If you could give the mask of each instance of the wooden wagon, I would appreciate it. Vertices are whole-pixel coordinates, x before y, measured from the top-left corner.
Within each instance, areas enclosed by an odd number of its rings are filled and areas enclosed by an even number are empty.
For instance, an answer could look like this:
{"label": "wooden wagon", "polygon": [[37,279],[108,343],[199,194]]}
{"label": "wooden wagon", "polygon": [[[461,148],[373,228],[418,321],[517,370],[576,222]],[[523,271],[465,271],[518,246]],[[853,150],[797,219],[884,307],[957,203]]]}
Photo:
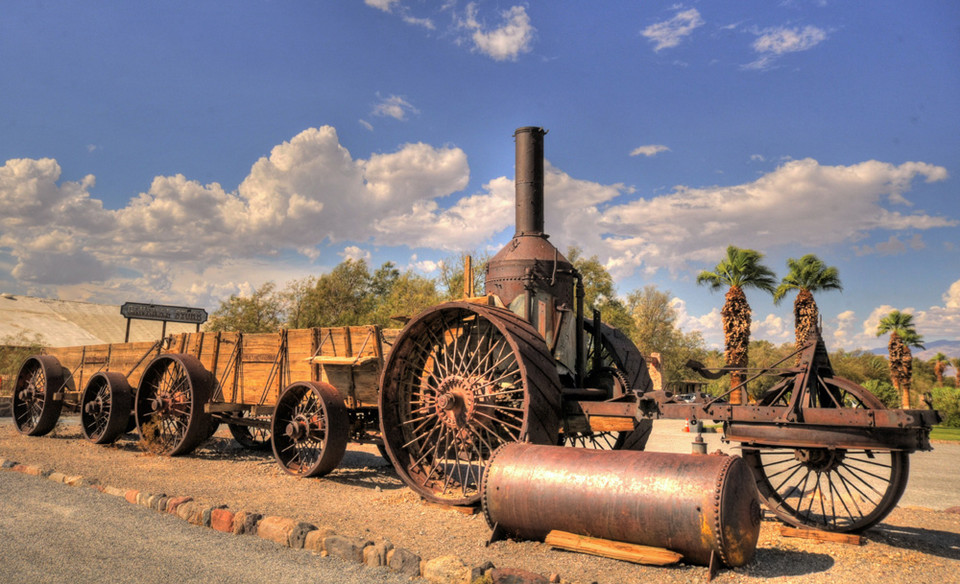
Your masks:
{"label": "wooden wagon", "polygon": [[54,427],[64,406],[80,411],[84,435],[97,444],[111,443],[126,431],[138,428],[144,442],[158,453],[174,455],[190,452],[215,432],[220,423],[226,423],[235,439],[246,447],[273,451],[279,464],[291,475],[317,476],[336,468],[349,440],[383,445],[379,435],[378,384],[385,356],[397,331],[376,326],[283,329],[276,333],[198,332],[169,336],[158,341],[52,348],[25,361],[18,376],[19,389],[14,405],[15,424],[25,435],[44,435]]}

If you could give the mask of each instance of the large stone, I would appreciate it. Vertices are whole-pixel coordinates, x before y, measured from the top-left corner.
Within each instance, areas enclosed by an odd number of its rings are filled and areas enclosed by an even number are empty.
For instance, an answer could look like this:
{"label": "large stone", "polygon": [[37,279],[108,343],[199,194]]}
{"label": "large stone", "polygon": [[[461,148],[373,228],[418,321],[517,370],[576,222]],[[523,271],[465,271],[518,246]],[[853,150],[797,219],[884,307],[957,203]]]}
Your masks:
{"label": "large stone", "polygon": [[4,469],[13,469],[18,464],[14,461],[10,460],[4,460],[0,466]]}
{"label": "large stone", "polygon": [[115,487],[109,486],[104,486],[102,492],[109,495],[120,497],[126,497],[126,491]]}
{"label": "large stone", "polygon": [[181,504],[176,508],[176,514],[181,520],[189,521],[190,517],[194,514],[199,506],[197,502],[192,501],[188,501]]}
{"label": "large stone", "polygon": [[225,509],[227,507],[224,505],[219,505],[217,506],[205,507],[203,511],[202,522],[203,527],[212,527],[212,517],[213,511]]}
{"label": "large stone", "polygon": [[335,534],[333,530],[327,527],[320,527],[315,530],[309,532],[305,535],[303,548],[312,551],[316,553],[320,553],[324,551],[323,543],[324,539]]}
{"label": "large stone", "polygon": [[166,512],[172,514],[177,514],[177,508],[183,504],[192,501],[192,497],[186,496],[179,497],[174,497],[167,499]]}
{"label": "large stone", "polygon": [[259,513],[247,513],[244,518],[242,534],[257,535],[260,523],[263,517],[263,515]]}
{"label": "large stone", "polygon": [[420,571],[421,557],[411,551],[404,548],[392,548],[387,555],[387,565],[391,570],[412,578],[420,576]]}
{"label": "large stone", "polygon": [[316,526],[312,524],[304,522],[298,522],[292,531],[289,536],[288,543],[289,547],[296,549],[303,549],[307,535],[312,532],[317,530]]}
{"label": "large stone", "polygon": [[291,518],[276,516],[265,516],[260,522],[257,528],[257,533],[258,537],[274,542],[281,545],[288,546],[291,533],[297,526],[297,521]]}
{"label": "large stone", "polygon": [[387,556],[389,552],[393,547],[391,543],[387,541],[368,544],[362,551],[363,563],[372,567],[387,566]]}
{"label": "large stone", "polygon": [[331,535],[324,539],[323,545],[326,552],[330,555],[338,557],[350,561],[359,563],[363,563],[363,549],[371,542],[367,540],[361,540],[338,535]]}
{"label": "large stone", "polygon": [[63,473],[57,472],[52,472],[47,478],[53,481],[63,483],[65,482],[66,477]]}
{"label": "large stone", "polygon": [[242,510],[235,512],[233,520],[232,529],[232,533],[235,535],[239,535],[243,534],[244,530],[244,521],[248,513]]}
{"label": "large stone", "polygon": [[478,566],[473,567],[471,571],[471,575],[470,579],[472,583],[473,582],[482,577],[495,567],[491,561],[487,561],[482,564]]}
{"label": "large stone", "polygon": [[165,512],[166,508],[169,498],[165,496],[160,496],[155,502],[154,509],[159,512]]}
{"label": "large stone", "polygon": [[92,484],[84,479],[82,475],[72,475],[63,479],[63,484],[68,485],[72,487],[81,487],[85,485]]}
{"label": "large stone", "polygon": [[229,510],[220,508],[222,509],[212,509],[210,516],[210,527],[215,530],[228,533],[232,533],[235,514]]}
{"label": "large stone", "polygon": [[425,561],[421,567],[421,574],[424,579],[434,584],[470,584],[471,570],[461,559],[455,556],[440,556],[440,557]]}
{"label": "large stone", "polygon": [[494,568],[489,573],[493,584],[550,584],[550,580],[546,577],[536,573],[520,569],[510,568]]}

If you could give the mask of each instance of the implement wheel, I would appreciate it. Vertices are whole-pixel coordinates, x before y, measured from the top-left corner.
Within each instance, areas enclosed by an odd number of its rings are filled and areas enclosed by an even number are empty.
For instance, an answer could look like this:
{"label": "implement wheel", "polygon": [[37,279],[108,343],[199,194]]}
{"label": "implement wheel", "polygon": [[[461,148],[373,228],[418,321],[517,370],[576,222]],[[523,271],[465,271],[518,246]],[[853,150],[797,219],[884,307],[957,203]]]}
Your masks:
{"label": "implement wheel", "polygon": [[156,357],[147,367],[140,381],[135,400],[136,419],[140,435],[149,450],[161,454],[173,456],[189,453],[210,436],[213,424],[208,413],[204,413],[204,406],[209,399],[214,381],[213,377],[194,356],[182,354],[167,354]]}
{"label": "implement wheel", "polygon": [[27,358],[19,370],[13,394],[12,406],[14,423],[20,433],[30,436],[41,436],[47,434],[55,427],[62,409],[63,402],[56,394],[64,388],[64,369],[56,358],[48,355],[38,355]]}
{"label": "implement wheel", "polygon": [[[619,398],[629,391],[650,391],[653,386],[645,360],[634,343],[618,329],[604,323],[600,322],[599,368],[595,368],[595,352],[598,348],[594,346],[594,322],[590,319],[584,319],[587,352],[586,363],[588,370],[584,381],[587,387],[607,389],[609,398]],[[561,435],[560,445],[566,446],[608,450],[643,450],[652,430],[652,420],[644,419],[636,422],[634,431],[622,432],[579,432]]]}
{"label": "implement wheel", "polygon": [[[228,429],[236,442],[246,449],[263,452],[271,450],[271,431],[269,425],[252,425],[227,422]],[[236,417],[246,418],[249,416],[247,412],[240,412]],[[260,416],[253,419],[263,420],[269,423],[270,419],[269,417]]]}
{"label": "implement wheel", "polygon": [[276,460],[287,473],[298,476],[313,477],[325,475],[335,469],[343,458],[350,433],[349,418],[343,399],[334,387],[324,382],[303,381],[291,384],[280,394],[271,422],[271,443]]}
{"label": "implement wheel", "polygon": [[418,494],[431,501],[454,505],[470,505],[479,501],[482,472],[493,451],[506,442],[525,441],[541,444],[557,444],[560,419],[560,386],[555,363],[540,335],[527,323],[508,310],[462,302],[451,302],[429,309],[412,320],[398,336],[382,373],[380,399],[381,429],[387,454],[401,478]]}
{"label": "implement wheel", "polygon": [[133,393],[125,377],[117,372],[98,372],[90,378],[81,397],[81,425],[85,438],[96,444],[108,444],[113,442],[127,429],[133,405]]}
{"label": "implement wheel", "polygon": [[[761,500],[778,518],[791,525],[835,532],[860,532],[880,522],[894,509],[906,486],[909,473],[908,453],[900,451],[814,447],[759,447],[742,449],[742,456],[753,470]],[[821,403],[818,407],[843,407],[885,409],[881,401],[864,388],[846,379],[834,377],[821,380],[821,399],[831,396],[829,403]],[[790,402],[791,378],[767,392],[759,404],[765,406],[785,406]]]}

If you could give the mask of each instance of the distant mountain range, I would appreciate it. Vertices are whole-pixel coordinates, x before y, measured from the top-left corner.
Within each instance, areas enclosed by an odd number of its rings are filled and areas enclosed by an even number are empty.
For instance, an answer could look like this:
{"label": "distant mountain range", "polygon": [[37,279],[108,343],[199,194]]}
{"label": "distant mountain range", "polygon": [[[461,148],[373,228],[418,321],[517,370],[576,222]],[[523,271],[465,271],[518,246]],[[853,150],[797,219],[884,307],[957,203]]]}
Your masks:
{"label": "distant mountain range", "polygon": [[[914,349],[911,350],[912,354],[915,359],[928,360],[932,358],[939,352],[951,358],[960,357],[960,341],[937,340],[924,343],[925,349],[919,352]],[[884,356],[888,356],[888,349],[885,345],[878,348],[870,349],[869,352],[875,354]]]}

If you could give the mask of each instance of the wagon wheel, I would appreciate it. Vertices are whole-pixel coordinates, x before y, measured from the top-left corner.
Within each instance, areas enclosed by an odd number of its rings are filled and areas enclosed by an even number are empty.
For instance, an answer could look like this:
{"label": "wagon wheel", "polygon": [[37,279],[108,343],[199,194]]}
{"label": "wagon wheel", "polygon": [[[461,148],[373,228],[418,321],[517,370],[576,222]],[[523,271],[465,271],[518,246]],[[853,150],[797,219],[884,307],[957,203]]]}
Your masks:
{"label": "wagon wheel", "polygon": [[63,402],[55,395],[64,387],[64,371],[57,358],[47,355],[30,356],[22,365],[17,375],[12,404],[14,424],[20,433],[31,436],[41,436],[47,434],[55,427],[62,409]]}
{"label": "wagon wheel", "polygon": [[[782,521],[797,526],[837,532],[860,532],[878,523],[894,509],[906,486],[909,472],[909,458],[906,452],[862,449],[848,449],[770,447],[766,448],[743,448],[742,457],[753,469],[759,493],[766,506]],[[823,379],[821,388],[832,394],[843,407],[885,409],[882,402],[862,387],[846,379],[834,377]],[[764,406],[786,406],[790,399],[790,391],[780,392],[780,388],[787,388],[792,379],[766,392],[760,403]]]}
{"label": "wagon wheel", "polygon": [[157,357],[149,364],[140,381],[135,400],[135,414],[140,435],[149,450],[172,456],[188,453],[209,437],[212,424],[208,413],[204,412],[204,405],[209,399],[214,381],[212,376],[203,367],[199,360],[189,355],[179,354],[165,354]]}
{"label": "wagon wheel", "polygon": [[401,478],[416,492],[430,501],[459,505],[478,503],[482,470],[495,449],[506,442],[525,441],[540,444],[556,444],[559,429],[560,387],[555,362],[540,335],[527,323],[508,310],[460,302],[452,302],[433,307],[409,322],[394,343],[381,378],[380,408],[382,437],[389,457]]}
{"label": "wagon wheel", "polygon": [[133,405],[133,396],[132,391],[125,377],[117,372],[98,372],[90,378],[81,397],[81,427],[86,438],[96,444],[111,444],[127,429]]}
{"label": "wagon wheel", "polygon": [[271,422],[271,443],[276,460],[285,471],[294,475],[308,477],[322,476],[334,470],[343,458],[349,436],[349,418],[345,404],[338,391],[331,385],[321,382],[304,381],[294,383],[284,389],[279,398]]}
{"label": "wagon wheel", "polygon": [[[227,422],[228,429],[235,440],[243,447],[250,450],[259,451],[269,451],[271,448],[271,431],[269,426],[259,425],[234,424]],[[270,417],[260,416],[254,418],[269,421]],[[240,412],[238,417],[245,417],[247,412]]]}
{"label": "wagon wheel", "polygon": [[[610,397],[617,398],[632,390],[647,391],[652,390],[652,383],[644,358],[632,341],[619,330],[604,323],[600,322],[600,368],[594,371],[594,325],[592,320],[584,319],[587,352],[586,361],[588,369],[584,385],[608,389]],[[608,450],[643,450],[652,430],[652,420],[643,419],[636,423],[636,430],[628,432],[579,432],[562,435],[559,444],[569,446]]]}

